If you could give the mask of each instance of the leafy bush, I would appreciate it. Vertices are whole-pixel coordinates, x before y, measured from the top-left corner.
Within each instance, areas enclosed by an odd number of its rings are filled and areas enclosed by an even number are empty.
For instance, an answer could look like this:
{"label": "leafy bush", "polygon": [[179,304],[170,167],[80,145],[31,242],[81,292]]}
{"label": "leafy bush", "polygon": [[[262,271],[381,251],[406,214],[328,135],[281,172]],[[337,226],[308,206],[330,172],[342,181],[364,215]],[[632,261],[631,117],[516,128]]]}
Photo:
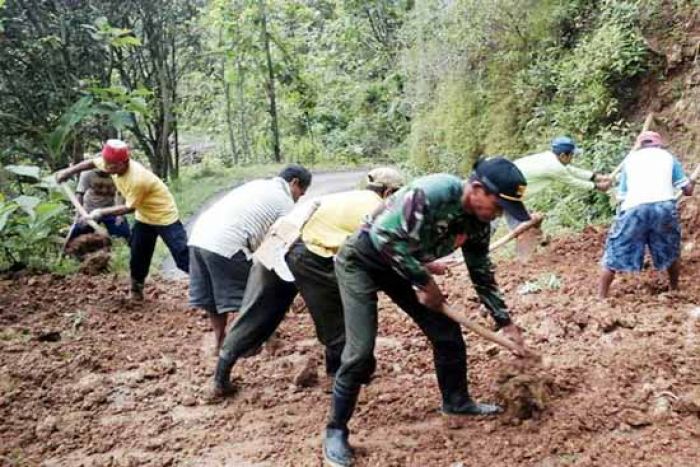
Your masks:
{"label": "leafy bush", "polygon": [[[488,4],[475,0],[445,3],[438,0],[428,0],[416,5],[415,15],[404,29],[405,41],[410,44],[403,56],[408,73],[406,100],[413,112],[408,143],[411,164],[424,171],[446,171],[466,175],[476,156],[501,154],[515,158],[541,151],[557,134],[568,134],[576,138],[586,152],[573,163],[602,172],[610,172],[618,164],[631,145],[631,128],[619,121],[634,98],[635,83],[647,69],[649,54],[640,30],[659,5],[648,0],[574,0],[567,2],[552,0],[495,0]],[[588,223],[606,221],[612,213],[608,196],[559,186],[528,200],[530,205],[549,214],[547,222],[578,229]]]}
{"label": "leafy bush", "polygon": [[55,266],[62,272],[72,269],[71,261],[62,260],[60,251],[63,241],[60,230],[71,222],[70,213],[59,194],[52,190],[50,181],[40,181],[39,168],[31,166],[8,166],[4,169],[11,173],[15,179],[14,183],[5,188],[6,194],[0,193],[0,270],[14,270],[29,268],[43,271],[50,270]]}

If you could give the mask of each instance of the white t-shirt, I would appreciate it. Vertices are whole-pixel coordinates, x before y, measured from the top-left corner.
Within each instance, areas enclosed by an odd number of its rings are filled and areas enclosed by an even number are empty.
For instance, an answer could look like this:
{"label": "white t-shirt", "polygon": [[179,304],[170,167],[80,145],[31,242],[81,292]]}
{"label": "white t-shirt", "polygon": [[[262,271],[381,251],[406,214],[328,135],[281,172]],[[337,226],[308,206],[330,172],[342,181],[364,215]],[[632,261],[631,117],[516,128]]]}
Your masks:
{"label": "white t-shirt", "polygon": [[234,189],[199,216],[194,225],[187,245],[201,248],[228,258],[240,251],[244,252],[247,258],[257,249],[271,225],[280,217],[290,212],[294,206],[289,185],[283,178],[276,178],[252,181]]}
{"label": "white t-shirt", "polygon": [[651,147],[634,151],[628,154],[623,162],[623,166],[618,191],[618,197],[623,199],[621,210],[627,210],[638,205],[666,201],[675,199],[675,190],[680,189],[689,183],[681,164],[670,152],[658,147]]}

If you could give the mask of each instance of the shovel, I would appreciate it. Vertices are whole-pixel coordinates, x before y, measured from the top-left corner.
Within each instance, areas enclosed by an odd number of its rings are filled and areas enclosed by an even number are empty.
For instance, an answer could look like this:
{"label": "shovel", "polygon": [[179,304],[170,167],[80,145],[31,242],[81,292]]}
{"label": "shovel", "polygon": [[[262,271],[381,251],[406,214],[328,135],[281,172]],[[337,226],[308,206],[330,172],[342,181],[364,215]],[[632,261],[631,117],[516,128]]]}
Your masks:
{"label": "shovel", "polygon": [[541,355],[531,349],[517,344],[511,340],[495,333],[475,322],[471,320],[460,310],[449,304],[445,303],[440,311],[456,322],[488,340],[508,349],[517,356],[531,359],[541,361]]}
{"label": "shovel", "polygon": [[285,257],[290,248],[296,241],[300,237],[302,228],[320,206],[320,201],[314,200],[309,205],[297,207],[294,212],[283,217],[277,220],[269,230],[261,244],[254,253],[253,257],[269,270],[274,272],[283,280],[287,282],[294,282],[294,278],[285,261]]}
{"label": "shovel", "polygon": [[73,205],[78,213],[81,217],[86,219],[87,224],[94,229],[95,233],[107,237],[109,236],[108,231],[104,227],[100,225],[92,219],[87,219],[88,214],[84,207],[80,203],[75,195],[67,185],[64,182],[61,186],[64,192],[69,200]]}
{"label": "shovel", "polygon": [[514,229],[506,235],[494,242],[489,246],[489,251],[493,251],[503,246],[512,240],[517,238],[530,229],[541,224],[543,220],[543,216],[540,214],[533,214],[530,220],[520,224]]}

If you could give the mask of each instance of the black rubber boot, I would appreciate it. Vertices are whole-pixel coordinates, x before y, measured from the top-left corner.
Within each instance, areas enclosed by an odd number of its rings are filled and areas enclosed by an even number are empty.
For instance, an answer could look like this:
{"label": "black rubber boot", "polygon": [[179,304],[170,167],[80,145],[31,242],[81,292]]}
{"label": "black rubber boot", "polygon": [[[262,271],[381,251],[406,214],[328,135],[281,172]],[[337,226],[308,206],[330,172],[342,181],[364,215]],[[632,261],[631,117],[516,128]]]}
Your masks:
{"label": "black rubber boot", "polygon": [[353,413],[357,400],[359,392],[345,391],[338,388],[336,384],[333,390],[331,411],[331,415],[326,430],[323,446],[324,460],[333,467],[344,467],[351,466],[353,461],[353,453],[348,441],[349,433],[347,424]]}
{"label": "black rubber boot", "polygon": [[144,300],[144,283],[142,283],[132,279],[131,283],[130,292],[130,299],[133,301],[139,301],[139,302]]}
{"label": "black rubber boot", "polygon": [[447,415],[495,415],[503,411],[501,407],[495,404],[477,403],[470,398],[457,405],[453,404],[447,404],[443,402],[442,408],[442,412]]}
{"label": "black rubber boot", "polygon": [[353,460],[351,447],[348,442],[348,431],[346,430],[334,428],[326,428],[325,438],[323,447],[324,451],[324,458],[327,463],[334,467],[346,467],[351,466]]}
{"label": "black rubber boot", "polygon": [[236,390],[232,383],[230,381],[230,374],[233,365],[221,357],[218,360],[213,383],[212,392],[212,396],[217,397],[226,397],[234,394]]}
{"label": "black rubber boot", "polygon": [[436,365],[436,371],[443,401],[441,409],[444,414],[451,415],[494,415],[499,413],[503,410],[497,405],[476,403],[470,396],[467,385],[466,368],[466,364],[461,362],[456,362],[451,364]]}

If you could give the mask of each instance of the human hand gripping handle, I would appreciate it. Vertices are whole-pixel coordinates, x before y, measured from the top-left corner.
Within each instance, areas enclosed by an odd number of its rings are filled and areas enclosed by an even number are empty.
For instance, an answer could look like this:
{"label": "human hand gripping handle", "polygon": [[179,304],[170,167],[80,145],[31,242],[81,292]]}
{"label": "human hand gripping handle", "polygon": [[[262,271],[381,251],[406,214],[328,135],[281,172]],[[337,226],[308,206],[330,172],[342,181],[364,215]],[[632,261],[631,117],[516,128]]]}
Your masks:
{"label": "human hand gripping handle", "polygon": [[[86,211],[82,205],[80,204],[75,195],[66,184],[61,184],[61,187],[66,195],[77,211],[81,218],[85,220],[89,226],[93,228],[95,232],[101,235],[108,236],[107,230],[96,222]],[[56,178],[58,181],[58,174]]]}

